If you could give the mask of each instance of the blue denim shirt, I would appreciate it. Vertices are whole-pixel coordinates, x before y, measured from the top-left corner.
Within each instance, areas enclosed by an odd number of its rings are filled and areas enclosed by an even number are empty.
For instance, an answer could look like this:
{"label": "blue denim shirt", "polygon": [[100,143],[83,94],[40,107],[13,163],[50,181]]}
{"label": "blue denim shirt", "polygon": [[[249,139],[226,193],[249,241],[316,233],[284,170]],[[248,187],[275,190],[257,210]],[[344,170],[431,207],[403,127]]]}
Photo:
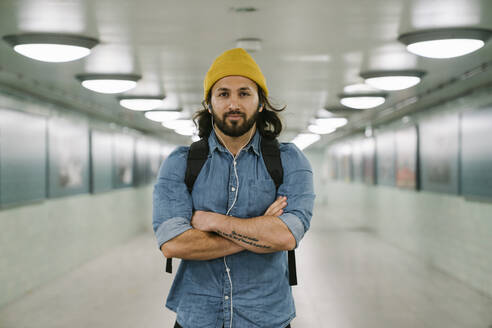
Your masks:
{"label": "blue denim shirt", "polygon": [[[161,166],[153,197],[153,226],[159,247],[167,241],[192,228],[190,224],[193,211],[199,210],[225,214],[234,201],[237,192],[237,200],[229,215],[246,219],[263,215],[267,208],[280,195],[286,196],[288,204],[280,218],[291,231],[298,245],[310,225],[314,199],[312,169],[304,154],[292,143],[280,143],[280,151],[284,174],[283,184],[277,189],[267,170],[262,157],[260,145],[260,135],[257,131],[250,143],[237,155],[238,182],[234,172],[232,155],[218,142],[213,130],[209,138],[209,156],[196,180],[191,196],[184,182],[188,151],[189,147],[179,147],[173,151]],[[177,321],[185,328],[211,328],[230,327],[232,306],[232,327],[241,328],[253,327],[270,328],[284,328],[295,316],[295,307],[288,279],[287,251],[259,254],[249,251],[243,251],[227,257],[204,261],[182,260],[167,299],[166,306],[177,314]],[[226,270],[226,263],[229,268],[230,280]]]}

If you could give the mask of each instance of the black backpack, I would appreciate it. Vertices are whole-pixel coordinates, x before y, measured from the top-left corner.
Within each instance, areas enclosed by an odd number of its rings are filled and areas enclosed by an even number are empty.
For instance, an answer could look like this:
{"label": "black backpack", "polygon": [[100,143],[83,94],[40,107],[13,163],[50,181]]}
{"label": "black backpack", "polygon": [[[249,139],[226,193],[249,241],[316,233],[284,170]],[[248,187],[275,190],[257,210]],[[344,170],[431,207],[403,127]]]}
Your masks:
{"label": "black backpack", "polygon": [[[187,159],[187,165],[185,177],[185,182],[191,195],[195,181],[208,157],[209,151],[208,139],[203,138],[191,144]],[[261,138],[261,150],[266,167],[275,184],[277,190],[283,182],[283,172],[278,141],[274,139]],[[289,284],[293,286],[297,285],[295,254],[294,250],[290,250],[288,253],[289,279]],[[166,264],[166,272],[171,273],[172,271],[172,259],[168,257]]]}

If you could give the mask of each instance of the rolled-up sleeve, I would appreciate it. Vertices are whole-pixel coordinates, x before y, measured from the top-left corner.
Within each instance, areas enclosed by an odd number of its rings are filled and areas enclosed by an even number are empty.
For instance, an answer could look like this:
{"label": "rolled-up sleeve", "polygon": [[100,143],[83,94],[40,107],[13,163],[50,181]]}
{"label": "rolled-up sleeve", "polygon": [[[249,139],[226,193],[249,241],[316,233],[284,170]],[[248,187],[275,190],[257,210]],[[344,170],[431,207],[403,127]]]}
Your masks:
{"label": "rolled-up sleeve", "polygon": [[278,190],[278,195],[287,196],[287,206],[279,217],[287,226],[293,235],[296,241],[296,249],[301,240],[310,227],[315,197],[313,183],[313,174],[311,166],[304,154],[293,144],[282,144],[280,148],[282,162],[284,173],[284,179]]}
{"label": "rolled-up sleeve", "polygon": [[184,182],[184,178],[188,151],[188,147],[180,147],[171,153],[161,166],[158,178],[153,190],[153,228],[159,249],[165,242],[172,239],[186,231],[191,229],[192,203],[191,197]]}

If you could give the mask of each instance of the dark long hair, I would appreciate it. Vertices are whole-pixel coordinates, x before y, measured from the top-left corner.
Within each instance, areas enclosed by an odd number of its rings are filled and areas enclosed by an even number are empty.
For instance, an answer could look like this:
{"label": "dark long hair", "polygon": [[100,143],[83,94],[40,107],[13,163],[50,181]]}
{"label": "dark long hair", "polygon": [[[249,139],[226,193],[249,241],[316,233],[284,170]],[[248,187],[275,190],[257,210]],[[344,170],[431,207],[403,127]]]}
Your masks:
{"label": "dark long hair", "polygon": [[[283,126],[278,113],[284,110],[287,106],[279,107],[272,105],[269,99],[265,94],[262,88],[258,86],[259,103],[264,105],[263,111],[259,112],[256,122],[256,127],[263,138],[274,139],[281,133]],[[203,109],[199,110],[193,115],[193,119],[198,129],[198,137],[207,139],[212,130],[212,115],[209,113],[207,104],[210,104],[211,96],[211,92],[208,92],[207,99],[202,102]]]}

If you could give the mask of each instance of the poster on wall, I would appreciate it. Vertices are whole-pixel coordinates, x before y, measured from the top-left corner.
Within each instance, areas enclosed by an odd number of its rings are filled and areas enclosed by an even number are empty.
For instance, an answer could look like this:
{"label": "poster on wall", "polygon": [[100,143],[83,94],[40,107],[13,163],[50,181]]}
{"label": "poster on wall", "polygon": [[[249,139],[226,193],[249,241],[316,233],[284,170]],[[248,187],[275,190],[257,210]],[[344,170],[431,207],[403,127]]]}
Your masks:
{"label": "poster on wall", "polygon": [[89,132],[86,122],[78,123],[72,120],[56,117],[52,117],[49,121],[48,131],[49,163],[49,197],[58,197],[89,192]]}
{"label": "poster on wall", "polygon": [[483,198],[492,198],[492,149],[491,145],[492,135],[492,104],[490,107],[463,113],[462,116],[462,141],[461,162],[462,194],[468,196],[475,196]]}
{"label": "poster on wall", "polygon": [[133,137],[129,135],[121,133],[113,133],[113,186],[116,188],[120,188],[131,187],[133,184],[134,156],[134,150],[135,146]]}
{"label": "poster on wall", "polygon": [[404,128],[395,132],[396,152],[396,185],[401,188],[412,189],[417,189],[417,138],[418,138],[416,125],[411,127]]}
{"label": "poster on wall", "polygon": [[375,183],[375,143],[374,138],[366,138],[361,141],[363,168],[363,179],[364,183],[371,185]]}
{"label": "poster on wall", "polygon": [[91,185],[91,192],[95,193],[109,191],[112,189],[112,146],[112,134],[108,132],[93,130],[91,132]]}
{"label": "poster on wall", "polygon": [[419,144],[420,162],[421,190],[454,194],[459,194],[458,176],[459,154],[459,114],[449,114],[447,115],[421,122],[419,126]]}
{"label": "poster on wall", "polygon": [[387,131],[378,134],[376,138],[376,144],[377,182],[378,184],[388,186],[395,186],[396,182],[395,155],[395,137],[393,131]]}
{"label": "poster on wall", "polygon": [[353,172],[353,181],[356,182],[362,183],[364,181],[363,168],[363,156],[362,143],[362,139],[357,139],[353,141],[352,140],[351,146],[352,150]]}
{"label": "poster on wall", "polygon": [[8,110],[0,110],[0,205],[4,206],[9,205],[16,205],[24,202],[37,201],[46,198],[46,167],[47,157],[46,134],[47,125],[46,118],[26,113]]}

